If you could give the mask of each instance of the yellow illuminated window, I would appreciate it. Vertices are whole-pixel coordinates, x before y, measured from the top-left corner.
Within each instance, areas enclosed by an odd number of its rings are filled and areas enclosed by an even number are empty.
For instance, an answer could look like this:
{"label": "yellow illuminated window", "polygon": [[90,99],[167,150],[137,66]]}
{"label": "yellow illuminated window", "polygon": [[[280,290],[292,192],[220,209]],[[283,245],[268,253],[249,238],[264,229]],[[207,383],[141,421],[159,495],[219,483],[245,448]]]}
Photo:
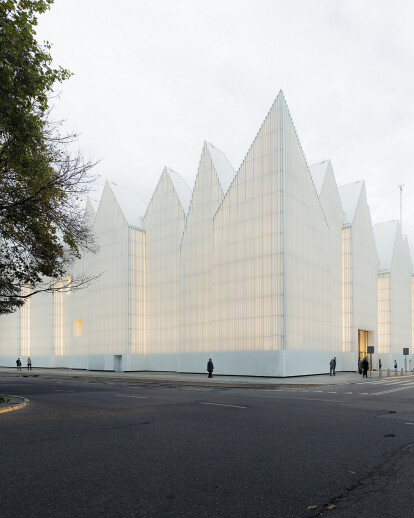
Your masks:
{"label": "yellow illuminated window", "polygon": [[76,320],[74,320],[74,336],[82,336],[82,320],[80,319]]}

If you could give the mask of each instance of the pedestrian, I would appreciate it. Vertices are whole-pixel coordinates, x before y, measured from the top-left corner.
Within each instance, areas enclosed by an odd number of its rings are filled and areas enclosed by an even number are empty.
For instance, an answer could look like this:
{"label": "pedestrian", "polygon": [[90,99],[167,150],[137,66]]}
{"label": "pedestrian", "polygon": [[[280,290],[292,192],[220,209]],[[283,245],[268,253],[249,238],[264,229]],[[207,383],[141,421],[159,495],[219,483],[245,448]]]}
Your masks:
{"label": "pedestrian", "polygon": [[334,372],[335,374],[335,362],[334,358],[331,358],[330,363],[330,376],[335,375]]}
{"label": "pedestrian", "polygon": [[333,374],[335,377],[336,373],[336,357],[334,357],[334,363]]}
{"label": "pedestrian", "polygon": [[207,364],[208,378],[212,378],[212,374],[214,369],[214,366],[211,358],[209,358],[209,360]]}
{"label": "pedestrian", "polygon": [[397,362],[398,361],[394,360],[394,369],[397,369]]}
{"label": "pedestrian", "polygon": [[21,371],[21,368],[22,364],[20,359],[19,357],[16,361],[17,371]]}
{"label": "pedestrian", "polygon": [[369,367],[369,363],[367,358],[364,358],[364,360],[362,362],[363,377],[366,377],[367,379],[367,372]]}
{"label": "pedestrian", "polygon": [[382,363],[380,358],[379,360],[379,370],[383,369],[382,368]]}
{"label": "pedestrian", "polygon": [[362,373],[362,361],[360,358],[358,361],[358,371],[361,376]]}
{"label": "pedestrian", "polygon": [[27,368],[28,372],[30,370],[31,372],[32,368],[32,363],[30,357],[28,357],[27,362]]}

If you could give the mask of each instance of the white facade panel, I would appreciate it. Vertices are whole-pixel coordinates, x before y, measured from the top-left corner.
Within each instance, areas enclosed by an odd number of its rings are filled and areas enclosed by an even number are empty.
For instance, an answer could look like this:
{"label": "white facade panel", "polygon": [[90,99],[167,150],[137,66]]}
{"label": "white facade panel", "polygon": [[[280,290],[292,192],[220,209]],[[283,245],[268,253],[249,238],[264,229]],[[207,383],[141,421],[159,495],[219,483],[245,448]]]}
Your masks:
{"label": "white facade panel", "polygon": [[1,315],[0,320],[0,366],[17,367],[15,362],[21,355],[20,330],[20,318],[21,310],[19,310],[14,313]]}
{"label": "white facade panel", "polygon": [[259,373],[265,370],[272,375],[282,375],[284,363],[272,361],[274,351],[284,349],[283,316],[283,226],[281,205],[283,186],[283,118],[285,109],[283,96],[279,95],[271,109],[224,199],[214,219],[213,300],[213,344],[212,353],[217,358],[219,354],[228,369],[236,369],[240,372]]}
{"label": "white facade panel", "polygon": [[379,354],[383,355],[382,359],[384,368],[392,368],[395,359],[400,366],[404,365],[403,348],[410,348],[412,337],[412,295],[411,284],[412,264],[407,240],[402,238],[399,222],[393,221],[376,225],[374,229],[379,257],[380,271],[378,278],[378,310]]}
{"label": "white facade panel", "polygon": [[179,307],[180,245],[183,233],[185,221],[185,214],[168,172],[165,168],[163,172],[144,219],[146,234],[146,244],[145,248],[146,260],[145,274],[146,296],[146,328],[148,363],[148,370],[177,370],[177,356],[179,345]]}
{"label": "white facade panel", "polygon": [[[82,336],[85,335],[89,358],[107,354],[118,355],[127,353],[128,333],[128,295],[129,291],[128,262],[128,242],[129,232],[128,225],[116,199],[108,183],[105,187],[95,220],[94,229],[99,247],[99,253],[90,256],[87,270],[102,276],[91,285],[88,291],[88,307],[87,318],[82,319]],[[95,369],[100,368],[96,360],[91,361],[89,368]],[[77,340],[80,336],[75,336],[75,320],[74,322],[73,340]]]}
{"label": "white facade panel", "polygon": [[358,361],[358,331],[361,330],[370,332],[370,345],[374,346],[376,352],[381,352],[377,349],[378,321],[377,305],[378,301],[377,277],[378,267],[378,259],[372,225],[371,217],[366,197],[365,185],[356,186],[358,196],[351,218],[348,213],[348,218],[352,225],[345,227],[342,232],[343,244],[343,351],[349,353],[346,368],[350,370],[356,370]]}
{"label": "white facade panel", "polygon": [[[178,366],[178,370],[189,369],[188,360],[181,364],[181,359],[188,353],[201,352],[207,356],[211,353],[212,345],[213,297],[213,217],[223,197],[223,192],[221,188],[208,145],[205,143],[202,154],[181,244],[180,257],[180,324],[179,349],[180,353]],[[197,364],[192,368],[197,369]]]}

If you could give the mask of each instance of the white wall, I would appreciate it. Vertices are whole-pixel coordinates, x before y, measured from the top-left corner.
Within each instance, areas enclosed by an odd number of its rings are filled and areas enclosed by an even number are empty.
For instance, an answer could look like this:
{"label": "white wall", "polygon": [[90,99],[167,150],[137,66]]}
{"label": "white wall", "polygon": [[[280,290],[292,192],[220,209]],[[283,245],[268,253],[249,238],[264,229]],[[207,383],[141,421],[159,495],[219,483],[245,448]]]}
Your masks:
{"label": "white wall", "polygon": [[358,329],[373,332],[373,345],[378,352],[377,344],[378,328],[378,290],[377,286],[378,266],[378,259],[370,212],[367,202],[365,186],[363,184],[351,229],[352,276],[352,306],[351,347],[344,346],[344,350],[351,353],[347,370],[357,370],[358,340]]}
{"label": "white wall", "polygon": [[330,272],[329,290],[326,296],[330,298],[329,304],[331,316],[330,317],[331,325],[330,336],[331,349],[335,351],[337,359],[342,351],[342,237],[343,213],[338,189],[332,168],[331,163],[328,162],[327,169],[321,192],[319,197],[328,225],[330,240],[329,248]]}
{"label": "white wall", "polygon": [[146,235],[143,231],[129,227],[129,325],[129,334],[128,341],[129,347],[128,354],[144,356],[147,352],[146,341],[146,294],[145,275]]}
{"label": "white wall", "polygon": [[[87,345],[89,358],[88,369],[101,369],[104,364],[103,360],[99,359],[102,355],[120,355],[128,353],[128,267],[128,255],[129,251],[128,238],[128,225],[108,182],[104,189],[94,224],[94,230],[99,248],[99,253],[89,256],[87,263],[87,270],[102,276],[87,289],[88,305],[88,310],[83,321],[83,331]],[[74,343],[79,339],[73,337]]]}
{"label": "white wall", "polygon": [[21,356],[20,335],[20,310],[17,310],[15,313],[0,315],[0,366],[16,367],[15,360]]}
{"label": "white wall", "polygon": [[179,284],[180,262],[180,245],[184,229],[185,215],[170,177],[165,168],[144,218],[144,222],[146,233],[146,281],[146,309],[147,321],[146,326],[147,338],[148,370],[176,370],[179,339]]}
{"label": "white wall", "polygon": [[[223,196],[222,190],[206,143],[203,148],[189,211],[186,221],[181,245],[180,260],[180,335],[179,340],[180,360],[185,357],[187,353],[202,352],[207,359],[211,353],[212,345],[213,297],[213,217]],[[178,366],[178,370],[189,369],[188,360]],[[197,362],[191,368],[197,370]]]}
{"label": "white wall", "polygon": [[411,346],[411,321],[412,313],[411,274],[412,268],[408,245],[402,237],[399,225],[398,224],[390,275],[390,307],[391,311],[390,326],[391,335],[390,338],[390,351],[391,355],[401,358],[400,363],[402,359],[403,348]]}

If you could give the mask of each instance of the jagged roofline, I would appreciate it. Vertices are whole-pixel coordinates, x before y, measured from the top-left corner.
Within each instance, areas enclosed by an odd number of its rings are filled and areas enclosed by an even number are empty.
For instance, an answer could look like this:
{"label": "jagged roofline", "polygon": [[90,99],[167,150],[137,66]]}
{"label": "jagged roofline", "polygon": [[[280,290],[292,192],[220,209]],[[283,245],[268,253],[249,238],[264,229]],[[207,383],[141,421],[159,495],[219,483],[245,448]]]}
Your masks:
{"label": "jagged roofline", "polygon": [[[339,189],[336,179],[332,164],[330,159],[327,159],[312,165],[308,167],[313,183],[314,183],[316,192],[319,200],[321,196],[325,185],[326,179],[328,175],[328,171],[332,172],[332,176],[336,189],[337,195],[343,216],[344,221],[345,214],[342,206]],[[315,186],[314,177],[312,173],[312,168],[322,164],[326,164],[322,182],[320,188],[319,193],[316,184]],[[321,208],[328,226],[329,228],[329,223],[326,217],[323,207],[321,203]]]}
{"label": "jagged roofline", "polygon": [[[191,192],[191,198],[189,206],[188,215],[192,209],[193,203],[193,199],[195,188],[199,174],[200,168],[204,155],[207,153],[211,160],[214,172],[223,196],[224,198],[225,192],[220,177],[217,171],[216,166],[210,152],[209,146],[215,148],[218,152],[222,154],[225,159],[233,170],[234,171],[233,180],[237,174],[227,157],[222,151],[217,148],[211,143],[204,141],[201,153],[197,170],[197,174],[194,182],[194,186]],[[231,182],[227,189],[227,192],[231,186]]]}
{"label": "jagged roofline", "polygon": [[[181,175],[177,172],[171,168],[166,167],[167,174],[169,176],[176,194],[183,209],[185,216],[187,216],[189,209],[192,191],[191,190],[187,183]],[[179,187],[176,183],[176,178],[178,178],[180,183],[181,183],[181,187],[185,188],[187,192],[183,195],[187,196],[188,194],[188,199],[184,200],[182,194],[178,192],[178,187]],[[185,207],[184,205],[185,202]]]}
{"label": "jagged roofline", "polygon": [[[379,227],[396,223],[393,229],[392,242],[392,246],[389,265],[390,266],[386,265],[386,268],[382,268],[378,273],[390,273],[392,264],[394,258],[395,248],[398,230],[400,229],[400,225],[398,220],[392,220],[388,221],[382,222],[376,224],[373,228],[377,251],[378,259],[380,263],[381,260],[378,248],[375,229],[379,229]],[[401,232],[400,230],[401,238],[402,236]]]}
{"label": "jagged roofline", "polygon": [[[215,147],[212,143],[206,142],[204,144],[209,154],[216,174],[221,188],[224,196],[229,188],[236,174],[236,172],[234,168],[223,151]],[[218,163],[219,160],[224,160],[224,166]],[[229,173],[230,173],[226,179],[225,175]]]}
{"label": "jagged roofline", "polygon": [[[116,191],[121,189],[125,191],[129,195],[133,195],[137,197],[145,207],[147,204],[139,194],[132,190],[121,186],[113,182],[107,180],[105,184],[104,191],[108,187],[114,198],[128,226],[139,229],[140,230],[144,230],[143,223],[142,219],[143,219],[142,215],[138,215],[138,208],[137,210],[137,214],[133,216],[138,220],[137,224],[131,222],[128,214],[126,214],[126,208],[125,203],[120,200],[119,197],[120,193]],[[101,201],[103,197],[102,195]]]}
{"label": "jagged roofline", "polygon": [[96,217],[99,204],[95,208],[89,197],[88,197],[86,201],[85,207],[84,209],[83,218],[85,219],[90,215],[91,215],[92,225],[94,224]]}
{"label": "jagged roofline", "polygon": [[[335,183],[337,184],[335,176],[330,159],[327,159],[308,166],[309,170],[311,174],[312,181],[315,187],[315,189],[319,197],[322,192],[323,188],[329,168],[331,168],[334,178]],[[324,170],[323,177],[319,191],[315,182],[315,178],[313,173],[312,175],[312,170],[315,170],[316,167],[322,165],[322,164],[326,164]]]}
{"label": "jagged roofline", "polygon": [[340,201],[339,187],[338,185],[334,171],[331,160],[329,159],[328,158],[327,163],[328,163],[326,172],[321,189],[321,194],[323,189],[327,175],[327,173],[330,169],[331,170],[334,181],[337,188],[339,200]]}
{"label": "jagged roofline", "polygon": [[[350,183],[339,186],[338,190],[339,192],[342,209],[344,213],[344,223],[343,228],[347,228],[352,226],[354,221],[358,206],[359,206],[361,197],[363,191],[365,191],[365,181],[363,180],[359,180],[355,182],[350,182]],[[359,190],[356,201],[354,209],[352,215],[352,217],[349,222],[345,223],[345,217],[346,213],[344,210],[343,201],[341,195],[341,190],[352,185],[356,185],[355,186],[359,185]]]}
{"label": "jagged roofline", "polygon": [[[249,154],[253,147],[255,142],[263,127],[274,108],[277,103],[282,102],[285,109],[292,125],[296,138],[308,171],[310,177],[313,185],[314,185],[310,169],[305,156],[302,145],[299,138],[291,115],[286,101],[282,89],[281,89],[278,94],[264,118],[262,123],[254,138],[237,171],[234,177],[215,213],[213,219],[215,218],[218,212],[221,208],[228,195],[231,190],[233,184],[237,178]],[[325,221],[328,226],[328,222],[324,211],[315,187],[315,192],[319,205],[322,214]]]}
{"label": "jagged roofline", "polygon": [[[183,243],[183,241],[187,228],[188,217],[193,209],[193,199],[197,182],[199,176],[201,164],[204,156],[208,154],[212,164],[212,168],[216,177],[223,198],[225,193],[218,173],[212,156],[211,155],[209,147],[210,146],[214,148],[221,153],[228,163],[234,172],[234,177],[236,174],[233,167],[228,159],[224,153],[212,144],[204,140],[204,142],[201,153],[197,170],[197,174],[195,178],[193,189],[191,191],[191,197],[190,201],[187,215],[184,227],[180,247]],[[230,188],[228,186],[227,190]]]}
{"label": "jagged roofline", "polygon": [[279,102],[280,97],[284,100],[283,90],[279,90],[279,92],[276,98],[265,116],[261,125],[256,133],[248,150],[243,158],[241,163],[237,171],[235,176],[232,181],[216,211],[213,217],[213,220],[223,204],[223,203],[231,189],[233,184],[238,176],[242,167],[246,160],[246,159],[250,152],[257,138],[274,107],[277,102]]}
{"label": "jagged roofline", "polygon": [[147,206],[144,216],[142,218],[145,227],[145,220],[147,216],[149,208],[152,204],[155,195],[163,178],[164,174],[167,176],[170,183],[177,198],[179,204],[183,212],[185,218],[186,220],[187,215],[179,197],[169,172],[171,171],[179,176],[183,182],[188,188],[191,193],[191,189],[179,173],[178,173],[171,168],[165,166],[158,181],[150,200]]}

